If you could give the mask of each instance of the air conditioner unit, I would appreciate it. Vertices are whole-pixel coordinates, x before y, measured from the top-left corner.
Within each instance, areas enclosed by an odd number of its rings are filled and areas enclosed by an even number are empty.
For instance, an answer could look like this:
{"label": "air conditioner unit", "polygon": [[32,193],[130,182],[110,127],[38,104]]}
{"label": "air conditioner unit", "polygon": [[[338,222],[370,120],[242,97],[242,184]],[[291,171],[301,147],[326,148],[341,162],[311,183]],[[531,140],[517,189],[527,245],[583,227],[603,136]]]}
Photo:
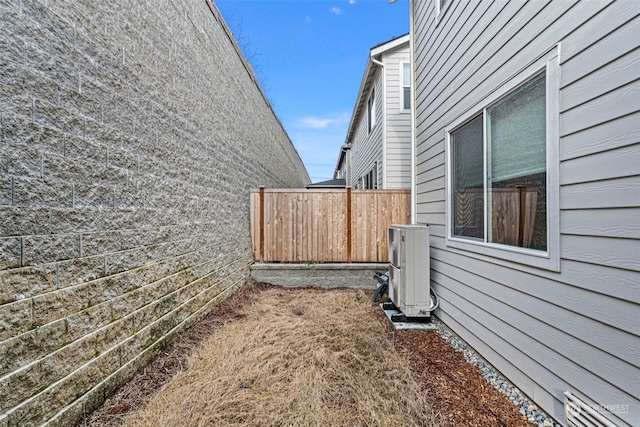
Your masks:
{"label": "air conditioner unit", "polygon": [[430,318],[431,305],[430,292],[430,262],[429,239],[429,227],[425,225],[392,225],[389,229],[389,284],[388,295],[395,306],[408,318]]}

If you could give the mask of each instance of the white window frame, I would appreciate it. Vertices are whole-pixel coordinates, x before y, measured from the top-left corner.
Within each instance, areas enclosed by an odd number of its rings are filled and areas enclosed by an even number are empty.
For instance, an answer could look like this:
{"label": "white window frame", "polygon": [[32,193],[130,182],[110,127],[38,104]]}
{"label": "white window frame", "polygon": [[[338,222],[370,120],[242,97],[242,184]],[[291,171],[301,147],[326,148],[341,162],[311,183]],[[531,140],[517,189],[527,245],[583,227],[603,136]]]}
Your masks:
{"label": "white window frame", "polygon": [[436,25],[438,25],[446,11],[447,11],[449,7],[454,0],[446,0],[444,5],[441,8],[441,0],[434,0],[435,4],[436,16]]}
{"label": "white window frame", "polygon": [[368,133],[372,132],[376,124],[376,105],[375,86],[371,91],[367,102],[368,122]]}
{"label": "white window frame", "polygon": [[[400,103],[400,110],[404,112],[410,112],[411,110],[412,99],[411,98],[411,63],[407,61],[402,61],[404,62],[400,62],[400,97],[399,95]],[[409,88],[409,107],[405,109],[404,100],[404,92],[405,88]],[[409,72],[409,85],[404,85],[405,71],[405,65],[409,65],[408,74]]]}
{"label": "white window frame", "polygon": [[[445,128],[445,171],[446,201],[445,205],[446,225],[446,243],[448,247],[459,249],[553,271],[560,271],[559,190],[559,98],[560,83],[559,54],[560,48],[558,44],[517,73],[479,103],[473,106]],[[485,114],[485,110],[543,71],[546,71],[546,169],[547,213],[547,251],[542,251],[467,238],[453,235],[452,212],[453,213],[451,143],[451,133],[480,114]],[[486,176],[486,132],[483,136],[484,152],[484,172]],[[485,196],[485,223],[487,210]]]}

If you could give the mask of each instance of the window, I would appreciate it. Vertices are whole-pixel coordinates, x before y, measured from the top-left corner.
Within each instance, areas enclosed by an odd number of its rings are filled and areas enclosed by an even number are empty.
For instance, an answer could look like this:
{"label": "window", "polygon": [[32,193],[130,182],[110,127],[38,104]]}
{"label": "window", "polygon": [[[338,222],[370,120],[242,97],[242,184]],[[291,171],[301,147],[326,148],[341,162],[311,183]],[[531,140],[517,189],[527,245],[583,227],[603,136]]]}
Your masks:
{"label": "window", "polygon": [[484,239],[484,190],[483,167],[483,116],[479,115],[468,123],[451,133],[452,178],[453,194],[452,204],[453,208],[452,219],[454,236],[461,236]]}
{"label": "window", "polygon": [[[546,74],[542,72],[512,93],[489,107],[481,114],[451,133],[453,204],[453,235],[481,239],[489,242],[546,251],[547,247],[546,200]],[[485,230],[485,216],[487,225]]]}
{"label": "window", "polygon": [[469,114],[460,118],[447,129],[447,173],[448,199],[447,207],[448,245],[511,259],[517,262],[555,269],[559,269],[558,173],[557,110],[557,53],[554,62],[541,69],[533,67],[525,79],[507,84]]}
{"label": "window", "polygon": [[375,93],[375,89],[372,89],[371,93],[368,100],[368,131],[371,132],[371,131],[375,125],[376,121],[376,110]]}
{"label": "window", "polygon": [[444,13],[448,7],[449,5],[453,0],[434,0],[435,2],[437,23],[439,22],[440,18]]}
{"label": "window", "polygon": [[411,107],[411,92],[410,88],[411,76],[411,68],[410,63],[402,63],[402,110],[409,110]]}
{"label": "window", "polygon": [[377,176],[377,161],[374,165],[373,169],[371,170],[361,178],[362,186],[363,189],[377,189],[378,187]]}
{"label": "window", "polygon": [[373,188],[376,189],[378,189],[378,163],[376,162],[372,171],[372,178],[374,186]]}

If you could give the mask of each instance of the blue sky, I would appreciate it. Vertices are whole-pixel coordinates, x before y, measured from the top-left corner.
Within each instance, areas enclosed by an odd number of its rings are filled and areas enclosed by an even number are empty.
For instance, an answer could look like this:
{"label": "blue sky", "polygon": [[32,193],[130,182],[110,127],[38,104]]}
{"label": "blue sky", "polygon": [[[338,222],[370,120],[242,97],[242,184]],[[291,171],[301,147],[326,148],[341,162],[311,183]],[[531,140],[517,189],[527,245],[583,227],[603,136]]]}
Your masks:
{"label": "blue sky", "polygon": [[370,50],[374,46],[409,32],[408,0],[399,0],[392,5],[386,0],[216,0],[216,4],[247,58],[253,66],[267,96],[306,166],[312,181],[316,182],[332,178],[340,146],[343,144]]}

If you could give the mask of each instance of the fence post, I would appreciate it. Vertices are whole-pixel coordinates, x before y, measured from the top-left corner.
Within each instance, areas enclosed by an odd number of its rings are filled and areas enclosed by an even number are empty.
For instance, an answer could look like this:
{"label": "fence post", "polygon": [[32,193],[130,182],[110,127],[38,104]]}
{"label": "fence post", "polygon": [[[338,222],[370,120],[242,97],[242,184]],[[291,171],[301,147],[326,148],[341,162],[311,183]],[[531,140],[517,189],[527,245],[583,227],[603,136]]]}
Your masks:
{"label": "fence post", "polygon": [[351,220],[351,209],[352,211],[351,202],[351,187],[347,187],[346,192],[346,204],[347,240],[347,262],[350,263],[351,261],[352,229]]}
{"label": "fence post", "polygon": [[264,262],[264,224],[265,220],[264,215],[264,195],[265,187],[260,185],[259,190],[259,199],[260,209],[259,213],[260,219],[259,242],[260,248],[260,263]]}

